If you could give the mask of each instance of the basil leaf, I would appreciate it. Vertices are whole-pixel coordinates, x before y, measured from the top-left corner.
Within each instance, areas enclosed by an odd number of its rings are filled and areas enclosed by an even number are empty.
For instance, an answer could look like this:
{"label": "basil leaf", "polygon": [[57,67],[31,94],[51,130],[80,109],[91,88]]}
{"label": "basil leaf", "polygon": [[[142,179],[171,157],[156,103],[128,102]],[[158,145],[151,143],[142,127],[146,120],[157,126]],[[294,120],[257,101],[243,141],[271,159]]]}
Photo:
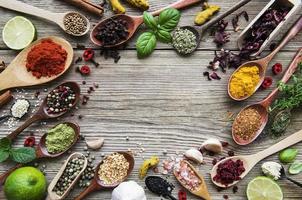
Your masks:
{"label": "basil leaf", "polygon": [[154,17],[148,12],[144,11],[143,16],[144,22],[147,27],[153,30],[156,30],[157,28],[157,23]]}
{"label": "basil leaf", "polygon": [[145,57],[149,55],[153,52],[155,47],[156,47],[156,39],[155,35],[151,32],[146,32],[142,34],[141,34],[138,39],[136,43],[136,47],[139,59],[140,58]]}
{"label": "basil leaf", "polygon": [[33,161],[36,157],[35,149],[30,147],[21,147],[23,148],[13,149],[11,151],[11,156],[13,161],[20,163],[27,163]]}
{"label": "basil leaf", "polygon": [[171,31],[176,27],[179,21],[180,17],[181,16],[179,11],[177,9],[171,8],[169,8],[160,13],[160,14],[158,18],[158,24],[159,24],[161,28],[165,29],[165,30],[170,32]]}
{"label": "basil leaf", "polygon": [[161,28],[160,27],[156,33],[156,35],[157,39],[158,39],[162,42],[166,43],[170,43],[172,41],[172,37],[170,33],[171,32],[168,32],[165,30]]}
{"label": "basil leaf", "polygon": [[5,150],[0,150],[0,162],[2,162],[6,160],[7,160],[7,159],[9,156],[9,151]]}
{"label": "basil leaf", "polygon": [[0,140],[0,150],[9,150],[11,147],[11,140],[5,137],[1,139]]}
{"label": "basil leaf", "polygon": [[302,170],[302,162],[298,161],[296,161],[290,165],[289,169],[289,173],[295,175],[295,174],[299,174]]}

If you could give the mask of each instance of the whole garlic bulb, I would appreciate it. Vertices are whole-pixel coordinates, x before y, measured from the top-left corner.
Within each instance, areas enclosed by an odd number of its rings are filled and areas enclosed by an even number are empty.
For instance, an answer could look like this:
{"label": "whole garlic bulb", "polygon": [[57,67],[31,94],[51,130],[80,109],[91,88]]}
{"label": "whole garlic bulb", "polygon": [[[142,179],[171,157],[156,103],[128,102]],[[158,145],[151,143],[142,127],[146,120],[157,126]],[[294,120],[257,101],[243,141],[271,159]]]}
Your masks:
{"label": "whole garlic bulb", "polygon": [[200,146],[203,148],[209,151],[216,153],[220,153],[224,150],[223,149],[221,142],[217,139],[215,138],[211,138],[207,140],[203,142],[204,143]]}
{"label": "whole garlic bulb", "polygon": [[192,149],[187,150],[184,155],[185,155],[185,157],[199,164],[201,164],[203,161],[203,157],[202,153],[198,150],[194,148],[190,148]]}
{"label": "whole garlic bulb", "polygon": [[128,181],[122,183],[117,187],[113,190],[111,200],[146,200],[146,197],[144,189],[135,182],[133,181]]}

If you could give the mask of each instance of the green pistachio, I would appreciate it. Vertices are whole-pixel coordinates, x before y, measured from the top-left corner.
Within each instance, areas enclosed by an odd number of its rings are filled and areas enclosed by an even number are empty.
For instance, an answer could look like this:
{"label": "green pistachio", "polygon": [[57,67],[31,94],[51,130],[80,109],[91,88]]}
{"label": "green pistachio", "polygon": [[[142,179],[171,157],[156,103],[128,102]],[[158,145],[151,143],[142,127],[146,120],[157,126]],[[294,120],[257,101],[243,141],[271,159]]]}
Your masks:
{"label": "green pistachio", "polygon": [[279,155],[279,160],[283,163],[289,163],[294,161],[298,153],[298,150],[293,148],[289,148],[287,149],[286,149],[280,152]]}

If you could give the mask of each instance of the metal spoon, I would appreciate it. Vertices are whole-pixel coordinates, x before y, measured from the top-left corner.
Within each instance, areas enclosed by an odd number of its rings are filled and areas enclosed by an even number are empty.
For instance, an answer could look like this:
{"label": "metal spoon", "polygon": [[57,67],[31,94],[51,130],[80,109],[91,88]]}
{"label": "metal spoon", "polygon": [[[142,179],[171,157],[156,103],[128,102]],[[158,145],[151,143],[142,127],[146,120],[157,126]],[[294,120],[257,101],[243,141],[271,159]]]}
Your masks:
{"label": "metal spoon", "polygon": [[282,165],[281,171],[280,169],[281,177],[283,180],[284,178],[295,184],[300,187],[302,187],[302,183],[299,182],[292,179],[286,175],[284,167]]}
{"label": "metal spoon", "polygon": [[202,36],[207,29],[215,24],[238,9],[244,5],[251,1],[252,0],[243,0],[239,2],[231,8],[225,12],[219,15],[215,18],[211,20],[206,23],[201,27],[187,26],[183,26],[179,28],[184,29],[186,29],[192,32],[196,37],[196,47],[192,51],[187,54],[181,54],[184,55],[188,55],[194,52],[198,47],[201,41]]}
{"label": "metal spoon", "polygon": [[[25,114],[26,115],[28,113],[29,107],[28,109],[24,115],[20,117],[14,117],[12,113],[12,108],[11,106],[10,113],[10,114],[2,116],[1,118],[0,116],[0,122],[8,118],[12,118],[13,117],[19,119],[23,118]],[[25,100],[29,103],[30,106],[30,102],[28,100],[24,99]]]}
{"label": "metal spoon", "polygon": [[[67,124],[68,126],[72,127],[75,133],[75,137],[73,142],[68,148],[61,152],[60,153],[52,154],[47,151],[46,144],[46,139],[47,133],[44,134],[41,138],[37,147],[36,148],[36,159],[45,158],[55,158],[60,156],[66,152],[70,149],[76,144],[79,139],[80,135],[80,128],[77,124],[70,122],[63,122],[63,124]],[[0,185],[4,183],[7,177],[15,170],[25,165],[23,164],[17,164],[16,166],[10,169],[1,175],[0,176]],[[61,122],[60,124],[62,124]]]}
{"label": "metal spoon", "polygon": [[177,200],[176,198],[171,195],[171,193],[174,188],[175,187],[164,179],[160,177],[156,176],[149,176],[145,179],[145,183],[147,187],[151,192],[163,197],[167,198],[167,197],[172,200]]}
{"label": "metal spoon", "polygon": [[[268,110],[271,104],[275,99],[279,93],[279,89],[277,88],[276,88],[263,100],[257,103],[247,106],[240,111],[240,112],[235,119],[232,128],[232,135],[233,139],[237,144],[241,145],[245,145],[249,144],[255,140],[262,132],[266,125],[268,121]],[[242,112],[247,109],[251,109],[250,108],[257,110],[261,116],[261,126],[258,130],[254,135],[253,137],[247,140],[244,140],[234,133],[234,126],[236,119],[240,114]],[[302,48],[300,48],[296,55],[293,59],[286,72],[281,80],[281,82],[286,83],[294,73],[298,67],[298,63],[302,61]]]}
{"label": "metal spoon", "polygon": [[[101,21],[95,26],[91,32],[91,33],[90,37],[93,43],[99,46],[105,47],[106,48],[110,48],[119,46],[125,43],[130,40],[138,28],[143,22],[143,16],[132,16],[124,14],[119,14],[105,19]],[[125,40],[113,45],[103,45],[101,41],[97,40],[95,36],[96,36],[99,27],[103,26],[109,21],[113,19],[118,20],[123,20],[127,22],[127,28],[129,32],[128,36]],[[171,8],[180,9],[194,4],[203,1],[201,0],[180,0],[168,6],[156,11],[151,13],[154,16],[158,15],[164,10],[167,8]]]}
{"label": "metal spoon", "polygon": [[284,139],[264,150],[255,154],[249,155],[242,155],[229,157],[225,159],[222,160],[213,166],[213,167],[211,171],[211,179],[214,184],[219,187],[224,188],[230,187],[234,185],[239,182],[239,180],[231,183],[227,185],[224,185],[219,182],[216,182],[214,179],[217,173],[218,166],[228,160],[232,160],[235,161],[239,159],[243,162],[243,167],[244,165],[245,170],[240,176],[240,180],[242,180],[253,168],[258,162],[269,156],[282,150],[299,142],[302,141],[302,130],[299,131]]}
{"label": "metal spoon", "polygon": [[[82,36],[88,33],[88,32],[90,28],[90,23],[88,19],[83,15],[77,12],[73,11],[74,12],[60,13],[53,13],[47,10],[44,10],[27,4],[19,1],[13,0],[8,0],[10,1],[4,0],[0,0],[0,7],[3,7],[12,10],[16,11],[35,16],[46,19],[55,23],[58,25],[67,33],[74,36]],[[79,34],[75,34],[67,30],[64,24],[64,20],[71,14],[76,14],[83,18],[86,22],[87,26],[86,30],[83,33]]]}
{"label": "metal spoon", "polygon": [[[230,77],[228,84],[228,93],[229,95],[233,100],[240,101],[244,100],[248,98],[254,94],[261,85],[265,77],[266,71],[267,68],[269,63],[273,58],[279,51],[282,48],[295,36],[302,30],[302,17],[300,17],[297,21],[292,27],[280,44],[275,49],[275,50],[265,57],[260,59],[251,61],[244,63],[236,69]],[[234,74],[243,67],[248,67],[250,66],[257,66],[259,69],[260,80],[255,88],[253,94],[239,98],[233,96],[230,91],[230,84],[232,80]]]}
{"label": "metal spoon", "polygon": [[91,182],[89,186],[82,192],[81,191],[80,195],[75,198],[75,200],[80,200],[82,199],[92,192],[97,190],[112,189],[118,186],[121,182],[125,181],[132,171],[134,166],[134,159],[132,155],[126,152],[116,152],[123,155],[128,162],[129,164],[129,168],[127,172],[127,176],[121,181],[110,185],[104,183],[104,181],[100,180],[99,175],[99,170],[100,166],[104,163],[100,162],[96,168],[94,178]]}
{"label": "metal spoon", "polygon": [[[50,114],[47,111],[47,96],[42,103],[39,109],[32,117],[25,121],[23,125],[22,125],[14,131],[7,136],[9,139],[13,140],[26,128],[33,123],[37,121],[53,118],[57,118],[65,114],[65,113],[69,111],[67,110],[63,112],[52,114],[54,113]],[[80,89],[79,85],[75,82],[66,82],[56,87],[56,88],[60,86],[67,86],[71,88],[74,91],[75,95],[75,100],[72,106],[70,109],[74,108],[77,104],[80,98]]]}

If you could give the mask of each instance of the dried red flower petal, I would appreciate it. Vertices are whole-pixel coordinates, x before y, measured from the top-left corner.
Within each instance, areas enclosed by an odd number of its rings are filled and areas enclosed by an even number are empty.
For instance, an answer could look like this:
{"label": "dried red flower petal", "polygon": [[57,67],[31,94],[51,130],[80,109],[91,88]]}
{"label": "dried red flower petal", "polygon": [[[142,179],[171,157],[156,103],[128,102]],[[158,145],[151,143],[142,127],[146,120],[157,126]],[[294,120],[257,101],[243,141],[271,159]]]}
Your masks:
{"label": "dried red flower petal", "polygon": [[271,77],[265,77],[263,83],[262,81],[262,85],[261,85],[263,89],[267,89],[268,88],[272,85],[273,81]]}
{"label": "dried red flower petal", "polygon": [[91,71],[89,66],[88,65],[85,65],[81,66],[79,70],[82,75],[89,75]]}
{"label": "dried red flower petal", "polygon": [[35,137],[33,136],[29,136],[31,137],[26,138],[24,142],[24,146],[27,147],[33,147],[35,144]]}
{"label": "dried red flower petal", "polygon": [[178,199],[181,200],[187,200],[187,195],[185,191],[183,190],[179,190],[178,195]]}
{"label": "dried red flower petal", "polygon": [[85,50],[83,54],[83,58],[85,61],[89,61],[93,59],[94,55],[94,50],[93,50],[90,48],[89,48]]}
{"label": "dried red flower petal", "polygon": [[282,64],[281,63],[277,63],[275,64],[274,64],[272,68],[272,72],[276,75],[280,74],[282,71]]}
{"label": "dried red flower petal", "polygon": [[220,80],[221,78],[216,72],[212,72],[210,76],[211,78],[216,80]]}

